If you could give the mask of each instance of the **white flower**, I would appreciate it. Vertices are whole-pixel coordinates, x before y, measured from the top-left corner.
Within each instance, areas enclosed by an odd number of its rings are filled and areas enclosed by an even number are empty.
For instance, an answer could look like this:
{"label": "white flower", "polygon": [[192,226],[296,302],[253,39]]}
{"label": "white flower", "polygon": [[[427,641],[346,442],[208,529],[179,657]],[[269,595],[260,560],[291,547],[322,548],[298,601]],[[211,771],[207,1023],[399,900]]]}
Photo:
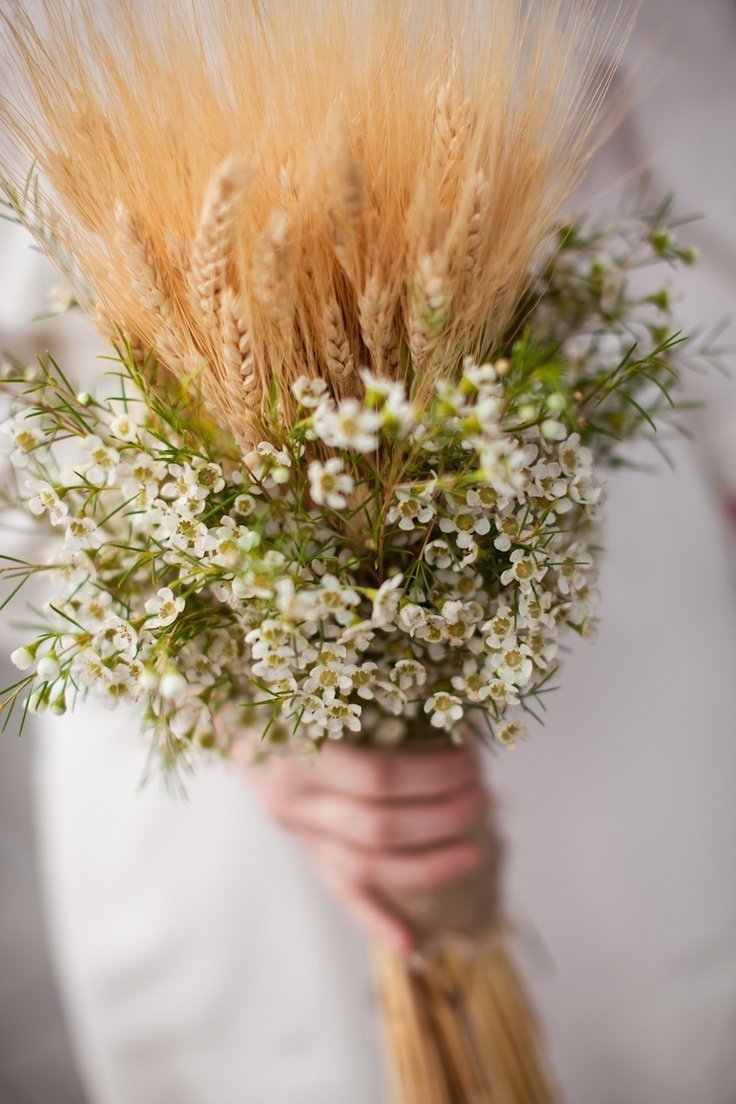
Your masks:
{"label": "white flower", "polygon": [[501,551],[509,551],[513,543],[523,543],[532,536],[533,530],[528,527],[528,513],[524,509],[516,513],[511,513],[504,516],[496,514],[496,525],[499,533],[493,540],[494,547]]}
{"label": "white flower", "polygon": [[316,718],[321,725],[327,732],[328,737],[332,739],[338,739],[342,737],[345,729],[359,733],[361,726],[362,707],[355,703],[348,703],[339,699],[328,701],[318,712]]}
{"label": "white flower", "polygon": [[405,714],[407,705],[407,698],[405,694],[399,686],[383,682],[376,683],[375,696],[377,702],[385,711],[397,716],[401,716]]}
{"label": "white flower", "polygon": [[406,438],[412,433],[416,426],[416,416],[411,404],[403,398],[403,388],[398,388],[390,393],[380,411],[381,423],[385,431],[399,438]]}
{"label": "white flower", "polygon": [[135,701],[140,695],[141,687],[137,675],[136,669],[130,668],[127,664],[121,663],[112,670],[107,672],[107,677],[96,689],[96,693],[102,697],[103,708],[114,710],[123,702]]}
{"label": "white flower", "polygon": [[109,671],[100,655],[93,648],[85,647],[74,657],[73,668],[75,677],[82,686],[89,688],[100,686],[108,680]]}
{"label": "white flower", "polygon": [[554,562],[554,567],[557,573],[557,588],[560,594],[566,595],[573,594],[588,585],[593,566],[589,551],[581,542],[574,542],[570,546],[565,555],[561,560]]}
{"label": "white flower", "polygon": [[292,386],[292,392],[299,404],[305,408],[310,409],[317,407],[326,394],[327,390],[327,383],[322,379],[311,379],[305,376],[298,378]]}
{"label": "white flower", "polygon": [[365,407],[378,411],[381,424],[385,430],[399,437],[407,437],[416,426],[416,419],[411,404],[406,401],[405,387],[402,383],[386,378],[377,376],[367,369],[362,369],[360,374],[365,386]]}
{"label": "white flower", "polygon": [[198,459],[191,464],[187,462],[180,464],[173,463],[168,465],[168,473],[174,477],[173,481],[164,484],[161,491],[162,496],[169,499],[203,501],[211,494],[218,492],[223,488],[225,483],[221,468],[217,464]]}
{"label": "white flower", "polygon": [[446,638],[451,645],[458,646],[467,642],[473,634],[475,626],[481,615],[481,609],[474,603],[466,603],[456,600],[449,600],[444,603],[442,609],[442,617],[445,623]]}
{"label": "white flower", "polygon": [[355,668],[351,665],[345,665],[338,663],[330,663],[326,664],[318,664],[312,668],[309,676],[303,684],[303,690],[308,693],[320,693],[324,696],[339,694],[346,695],[351,691],[353,684],[352,676]]}
{"label": "white flower", "polygon": [[473,361],[472,357],[466,357],[463,367],[463,380],[470,384],[472,388],[483,391],[492,390],[496,384],[498,379],[496,372],[492,364],[485,363],[479,366]]}
{"label": "white flower", "polygon": [[268,491],[283,485],[289,482],[292,465],[292,458],[286,450],[279,450],[269,442],[260,442],[253,451],[245,457],[245,463],[248,468],[252,478],[252,484],[251,489],[253,493],[261,490],[260,485]]}
{"label": "white flower", "polygon": [[359,374],[364,384],[365,390],[365,402],[368,407],[372,407],[383,404],[389,397],[393,396],[403,399],[405,395],[404,387],[401,383],[386,377],[378,376],[368,369],[363,367]]}
{"label": "white flower", "polygon": [[47,482],[41,481],[34,483],[28,480],[27,485],[34,493],[27,503],[29,509],[34,515],[40,516],[47,512],[52,525],[58,525],[68,513],[68,506],[59,497],[57,492],[53,486]]}
{"label": "white flower", "polygon": [[62,518],[66,525],[65,547],[69,550],[87,550],[98,549],[102,543],[102,537],[95,522],[91,518],[81,517]]}
{"label": "white flower", "polygon": [[250,494],[242,493],[236,498],[232,508],[233,512],[237,513],[244,517],[248,517],[254,512],[256,505],[256,501]]}
{"label": "white flower", "polygon": [[352,608],[360,603],[360,597],[354,590],[344,585],[335,576],[327,574],[323,577],[317,594],[322,611],[332,615],[339,625],[347,625],[352,618]]}
{"label": "white flower", "polygon": [[11,424],[11,431],[14,447],[10,455],[10,462],[13,467],[20,469],[27,467],[31,456],[34,452],[44,441],[44,433],[28,419],[23,416],[19,416]]}
{"label": "white flower", "polygon": [[479,704],[486,700],[491,695],[491,679],[484,668],[479,668],[477,661],[473,660],[466,660],[463,665],[463,674],[454,676],[451,680],[453,689],[462,694],[472,703]]}
{"label": "white flower", "polygon": [[90,454],[90,460],[82,469],[84,476],[88,482],[98,487],[110,486],[115,482],[120,458],[117,450],[104,444],[102,440],[96,435],[91,435],[83,439],[82,445]]}
{"label": "white flower", "polygon": [[156,597],[145,602],[145,609],[148,616],[145,626],[148,630],[167,627],[172,624],[184,609],[186,603],[184,597],[175,597],[170,587],[159,588]]}
{"label": "white flower", "polygon": [[138,637],[130,623],[117,615],[111,614],[105,620],[95,636],[94,645],[103,656],[107,657],[119,652],[131,658],[136,655],[138,644]]}
{"label": "white flower", "polygon": [[506,587],[515,582],[519,584],[522,589],[531,589],[534,583],[541,581],[547,570],[547,566],[542,562],[539,554],[526,552],[520,548],[514,550],[510,556],[511,566],[501,574],[501,584]]}
{"label": "white flower", "polygon": [[444,692],[440,692],[431,696],[424,704],[424,712],[431,714],[430,722],[433,727],[449,730],[463,715],[463,708],[461,700],[454,695]]}
{"label": "white flower", "polygon": [[407,602],[401,606],[399,613],[398,622],[399,626],[412,637],[413,635],[426,624],[427,618],[427,613],[423,607],[415,603]]}
{"label": "white flower", "polygon": [[238,526],[231,517],[225,515],[222,519],[222,524],[213,530],[209,530],[206,540],[208,547],[208,561],[229,571],[237,571],[247,559],[247,554],[258,547],[261,541],[260,535],[244,526]]}
{"label": "white flower", "polygon": [[308,473],[311,497],[317,505],[326,505],[333,509],[341,510],[347,507],[350,495],[354,489],[354,482],[351,476],[345,472],[342,458],[330,458],[324,464],[317,460],[312,461],[309,466]]}
{"label": "white flower", "polygon": [[529,481],[530,456],[536,455],[536,448],[520,448],[512,437],[500,436],[493,440],[481,438],[477,443],[478,459],[483,479],[499,494],[513,499],[523,492]]}
{"label": "white flower", "polygon": [[517,739],[522,738],[526,738],[527,734],[524,723],[518,719],[509,719],[501,723],[496,730],[496,737],[499,742],[508,746],[513,746]]}
{"label": "white flower", "polygon": [[315,419],[315,429],[325,443],[336,448],[351,448],[358,452],[366,453],[375,451],[378,445],[377,431],[380,425],[380,419],[374,411],[366,410],[356,399],[344,399],[335,410],[318,410]]}
{"label": "white flower", "polygon": [[405,659],[398,662],[394,665],[390,673],[390,679],[398,685],[401,690],[406,690],[424,685],[427,675],[426,669],[422,664],[415,660],[411,659]]}
{"label": "white flower", "polygon": [[110,425],[110,431],[111,435],[121,440],[128,442],[132,442],[136,440],[139,430],[139,425],[131,415],[127,412],[123,412],[111,420]]}
{"label": "white flower", "polygon": [[518,642],[511,636],[500,651],[493,655],[493,662],[496,668],[496,675],[501,681],[509,685],[522,687],[528,683],[533,673],[533,665],[529,655],[530,650],[526,644]]}
{"label": "white flower", "polygon": [[358,696],[364,699],[371,700],[374,696],[373,690],[378,674],[378,668],[375,662],[364,662],[353,671],[352,676],[353,687]]}
{"label": "white flower", "polygon": [[432,519],[437,511],[426,491],[416,494],[409,490],[399,489],[396,493],[392,504],[387,515],[387,522],[391,524],[398,521],[399,528],[405,531],[412,531],[418,525],[427,525]]}
{"label": "white flower", "polygon": [[448,542],[443,539],[439,538],[428,543],[424,550],[424,558],[429,565],[441,569],[445,569],[450,567],[455,562]]}
{"label": "white flower", "polygon": [[[166,465],[143,452],[128,450],[118,469],[118,481],[125,498],[131,500],[130,505],[131,510],[142,507],[146,510],[152,506],[159,493],[159,484],[166,474]],[[133,523],[144,530],[148,525],[148,514],[142,511],[141,514],[133,517]]]}
{"label": "white flower", "polygon": [[537,667],[542,670],[546,670],[551,662],[557,654],[558,646],[556,642],[548,640],[542,632],[536,632],[526,636],[525,642],[534,661]]}
{"label": "white flower", "polygon": [[481,627],[482,632],[486,633],[486,644],[490,650],[499,650],[505,645],[506,641],[515,635],[515,624],[513,612],[509,606],[501,605],[497,610],[493,618],[485,623]]}
{"label": "white flower", "polygon": [[436,615],[428,615],[424,623],[416,628],[415,635],[418,639],[430,644],[438,644],[444,642],[447,638],[447,626],[442,616]]}
{"label": "white flower", "polygon": [[351,645],[360,652],[366,651],[375,636],[375,630],[372,622],[368,620],[363,620],[349,626],[342,631],[338,639],[341,644]]}
{"label": "white flower", "polygon": [[403,583],[403,575],[399,574],[383,582],[373,598],[372,623],[379,627],[385,627],[394,624],[399,608],[401,597],[400,589]]}
{"label": "white flower", "polygon": [[319,618],[321,606],[318,590],[297,590],[291,578],[281,578],[276,580],[275,586],[277,606],[284,621],[291,623],[313,622]]}
{"label": "white flower", "polygon": [[489,686],[490,698],[498,707],[503,708],[507,706],[513,706],[518,704],[518,698],[516,694],[516,687],[499,679],[493,679]]}

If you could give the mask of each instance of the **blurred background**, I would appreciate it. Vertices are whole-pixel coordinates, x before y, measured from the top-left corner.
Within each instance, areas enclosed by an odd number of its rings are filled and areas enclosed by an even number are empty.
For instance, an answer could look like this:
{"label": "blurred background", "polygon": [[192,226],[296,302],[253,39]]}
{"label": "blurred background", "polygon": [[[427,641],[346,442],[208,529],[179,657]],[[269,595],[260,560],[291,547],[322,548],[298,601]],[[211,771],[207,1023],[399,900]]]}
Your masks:
{"label": "blurred background", "polygon": [[[712,323],[725,307],[736,314],[736,49],[736,1],[726,0],[643,0],[641,17],[629,53],[634,70],[648,49],[666,62],[657,81],[643,93],[618,139],[617,173],[642,167],[650,156],[657,181],[678,193],[680,210],[706,215],[687,237],[699,246],[708,278],[685,292],[685,317],[698,318],[707,305]],[[0,738],[0,1104],[86,1104],[74,1063],[49,954],[34,835],[31,789],[34,748],[33,724],[19,740],[12,724]],[[34,316],[44,313],[55,276],[29,249],[20,230],[0,222],[0,360],[4,348],[31,362],[34,351],[52,347],[63,357],[78,359],[90,340],[78,323],[32,322]],[[727,517],[736,525],[736,397],[724,381],[712,387],[712,413],[695,462],[708,469],[715,508],[722,516],[724,539],[734,544]],[[3,633],[0,657],[7,654],[8,616],[1,614]],[[0,686],[12,682],[12,671],[0,663]],[[597,180],[602,191],[616,183],[604,170]],[[735,1104],[736,1085],[733,1092],[712,1104]],[[708,305],[708,281],[720,290]],[[724,726],[734,735],[734,717],[723,717]],[[11,5],[0,0],[0,11],[11,12]],[[733,679],[733,671],[723,668],[721,677]],[[9,535],[0,533],[4,548]]]}

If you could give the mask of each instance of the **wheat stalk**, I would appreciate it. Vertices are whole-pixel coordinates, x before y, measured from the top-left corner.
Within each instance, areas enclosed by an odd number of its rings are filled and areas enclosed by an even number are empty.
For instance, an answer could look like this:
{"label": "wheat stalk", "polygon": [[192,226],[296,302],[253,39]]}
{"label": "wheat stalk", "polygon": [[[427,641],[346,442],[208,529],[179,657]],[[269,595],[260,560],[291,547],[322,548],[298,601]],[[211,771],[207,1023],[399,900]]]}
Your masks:
{"label": "wheat stalk", "polygon": [[[530,270],[606,130],[599,109],[614,68],[603,56],[612,34],[594,0],[540,0],[520,16],[519,0],[458,0],[453,6],[416,0],[346,1],[223,5],[222,0],[192,0],[194,18],[175,0],[157,0],[156,21],[139,20],[135,0],[80,0],[78,18],[53,0],[42,0],[43,19],[17,2],[12,17],[0,16],[11,61],[15,103],[0,102],[0,126],[38,165],[49,187],[46,213],[55,235],[119,328],[157,351],[169,368],[188,380],[192,365],[204,359],[203,386],[231,388],[228,348],[236,348],[232,318],[223,314],[229,290],[237,297],[236,319],[246,321],[254,383],[267,380],[289,409],[291,383],[304,371],[325,375],[339,394],[360,391],[356,369],[364,365],[409,383],[415,395],[428,395],[436,378],[456,371],[464,350],[499,343],[528,284]],[[229,391],[218,406],[240,433],[236,393]]]}
{"label": "wheat stalk", "polygon": [[[128,211],[121,202],[115,207],[115,219],[117,227],[117,244],[124,264],[130,276],[132,287],[142,309],[153,322],[150,343],[165,359],[174,364],[184,359],[185,355],[178,337],[172,302],[171,291],[166,278],[157,261],[155,250],[137,218]],[[136,332],[137,343],[144,344],[140,334]]]}
{"label": "wheat stalk", "polygon": [[350,389],[351,381],[356,380],[355,365],[345,326],[344,314],[334,296],[325,307],[324,316],[324,353],[328,376],[337,394],[343,394]]}
{"label": "wheat stalk", "polygon": [[199,310],[205,327],[209,329],[215,326],[221,316],[223,295],[225,288],[227,270],[233,255],[233,233],[249,177],[248,167],[243,158],[231,155],[216,172],[209,186],[202,210],[196,235],[192,243],[189,279],[193,300]]}

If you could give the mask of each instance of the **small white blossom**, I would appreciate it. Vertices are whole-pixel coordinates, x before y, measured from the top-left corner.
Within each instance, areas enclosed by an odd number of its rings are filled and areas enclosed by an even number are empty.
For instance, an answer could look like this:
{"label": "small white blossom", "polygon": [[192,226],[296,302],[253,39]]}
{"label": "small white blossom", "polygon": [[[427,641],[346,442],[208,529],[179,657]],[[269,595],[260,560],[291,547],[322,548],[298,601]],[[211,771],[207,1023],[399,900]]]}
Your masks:
{"label": "small white blossom", "polygon": [[308,471],[311,497],[317,505],[326,505],[333,509],[341,510],[347,507],[350,496],[354,489],[354,482],[351,476],[345,472],[342,458],[330,458],[325,463],[315,460],[310,463]]}
{"label": "small white blossom", "polygon": [[372,623],[379,627],[386,627],[394,623],[398,613],[401,597],[400,589],[403,584],[403,576],[399,574],[383,582],[373,598]]}
{"label": "small white blossom", "polygon": [[164,628],[172,624],[184,609],[186,603],[184,597],[175,597],[170,587],[159,588],[155,598],[148,599],[145,604],[145,609],[148,616],[146,622],[146,630]]}
{"label": "small white blossom", "polygon": [[11,423],[11,437],[13,446],[10,455],[10,462],[13,467],[20,469],[27,467],[33,454],[44,441],[44,433],[28,418],[21,416]]}
{"label": "small white blossom", "polygon": [[424,704],[424,711],[430,715],[430,722],[433,727],[449,730],[463,715],[462,701],[454,695],[444,692],[440,692],[432,695]]}
{"label": "small white blossom", "polygon": [[394,500],[387,514],[387,523],[392,524],[398,521],[399,528],[405,531],[412,531],[418,526],[426,526],[436,514],[436,508],[431,500],[430,493],[426,491],[415,493],[409,490],[399,488],[396,492]]}
{"label": "small white blossom", "polygon": [[522,549],[515,549],[510,556],[511,566],[501,574],[501,582],[504,587],[516,582],[524,589],[531,588],[535,583],[540,582],[546,573],[547,567],[539,554],[526,552]]}
{"label": "small white blossom", "polygon": [[421,606],[415,603],[407,602],[401,606],[399,613],[398,622],[400,627],[411,636],[412,636],[426,624],[427,618],[426,610]]}
{"label": "small white blossom", "polygon": [[116,449],[106,445],[99,437],[93,435],[83,439],[83,446],[90,455],[89,461],[82,468],[82,473],[87,481],[97,487],[111,486],[116,480],[120,456]]}
{"label": "small white blossom", "polygon": [[527,735],[526,729],[522,721],[518,719],[509,719],[502,722],[496,729],[496,737],[499,742],[508,746],[513,746],[519,738],[525,739]]}
{"label": "small white blossom", "polygon": [[129,412],[123,412],[112,419],[110,423],[110,431],[111,435],[125,442],[132,442],[137,439],[139,431],[139,425]]}
{"label": "small white blossom", "polygon": [[420,687],[426,682],[427,676],[426,668],[419,661],[406,659],[408,660],[401,660],[395,664],[391,671],[389,676],[392,681],[396,682],[400,689],[405,691],[413,687]]}
{"label": "small white blossom", "polygon": [[103,538],[96,524],[91,518],[83,517],[68,517],[63,519],[66,525],[65,545],[68,550],[88,550],[97,549],[101,546]]}
{"label": "small white blossom", "polygon": [[138,644],[138,637],[136,632],[129,622],[114,614],[109,614],[94,637],[94,646],[103,656],[107,657],[116,653],[122,653],[131,658],[136,655]]}
{"label": "small white blossom", "polygon": [[34,482],[28,481],[27,485],[34,493],[28,501],[28,508],[34,515],[39,516],[47,513],[52,524],[57,526],[68,513],[68,505],[60,499],[56,490],[52,485],[44,481]]}
{"label": "small white blossom", "polygon": [[344,447],[363,453],[374,452],[378,445],[377,431],[380,425],[380,419],[374,411],[366,410],[356,399],[344,399],[334,411],[317,411],[316,420],[316,428],[319,435],[326,444],[336,448]]}
{"label": "small white blossom", "polygon": [[311,409],[316,408],[327,393],[327,383],[322,379],[311,379],[302,375],[292,386],[292,392],[298,403],[306,409]]}

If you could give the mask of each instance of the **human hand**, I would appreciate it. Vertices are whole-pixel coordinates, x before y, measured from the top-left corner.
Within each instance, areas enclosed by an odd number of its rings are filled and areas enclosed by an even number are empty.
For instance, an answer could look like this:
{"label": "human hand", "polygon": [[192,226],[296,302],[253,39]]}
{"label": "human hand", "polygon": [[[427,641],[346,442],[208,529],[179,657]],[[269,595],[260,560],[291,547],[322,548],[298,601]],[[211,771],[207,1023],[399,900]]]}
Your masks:
{"label": "human hand", "polygon": [[405,954],[415,946],[410,927],[385,904],[380,892],[434,887],[461,877],[479,864],[482,855],[476,837],[489,805],[478,754],[471,746],[420,750],[362,748],[339,743],[325,745],[315,763],[275,755],[265,764],[247,768],[252,784],[270,814],[306,847],[323,880],[365,932],[382,938]]}

